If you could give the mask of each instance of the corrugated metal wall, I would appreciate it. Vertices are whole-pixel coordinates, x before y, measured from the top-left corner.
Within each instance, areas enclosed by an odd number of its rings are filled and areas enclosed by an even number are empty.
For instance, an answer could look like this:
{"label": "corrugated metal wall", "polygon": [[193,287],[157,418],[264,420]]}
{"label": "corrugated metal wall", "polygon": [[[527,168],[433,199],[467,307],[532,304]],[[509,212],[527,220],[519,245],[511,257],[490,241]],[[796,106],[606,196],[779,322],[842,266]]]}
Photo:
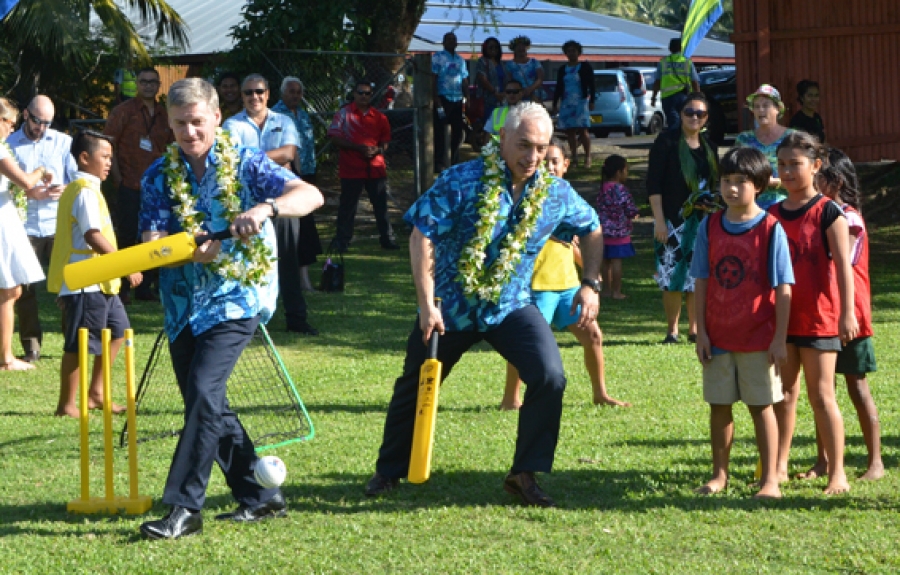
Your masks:
{"label": "corrugated metal wall", "polygon": [[784,122],[799,109],[795,84],[804,78],[820,82],[822,97],[820,108],[830,144],[843,149],[856,161],[877,161],[883,159],[900,159],[900,15],[900,0],[734,0],[735,48],[739,95],[751,94],[761,82],[773,84],[780,90],[789,108]]}

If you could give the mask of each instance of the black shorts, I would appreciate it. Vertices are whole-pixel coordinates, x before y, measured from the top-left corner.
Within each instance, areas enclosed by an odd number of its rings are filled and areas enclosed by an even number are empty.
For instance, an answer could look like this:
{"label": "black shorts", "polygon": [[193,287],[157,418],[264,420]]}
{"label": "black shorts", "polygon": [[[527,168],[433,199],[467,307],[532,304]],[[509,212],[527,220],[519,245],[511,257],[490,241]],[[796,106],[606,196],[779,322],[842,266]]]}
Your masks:
{"label": "black shorts", "polygon": [[101,330],[105,328],[111,329],[111,339],[119,339],[124,337],[124,332],[130,325],[127,315],[118,295],[107,295],[100,292],[88,292],[61,296],[64,306],[64,353],[78,353],[78,330],[83,327],[89,329],[89,354],[97,356],[102,354]]}
{"label": "black shorts", "polygon": [[828,337],[806,336],[796,336],[788,335],[786,339],[786,344],[792,344],[799,348],[809,348],[821,351],[828,351],[841,352],[842,346],[839,336]]}

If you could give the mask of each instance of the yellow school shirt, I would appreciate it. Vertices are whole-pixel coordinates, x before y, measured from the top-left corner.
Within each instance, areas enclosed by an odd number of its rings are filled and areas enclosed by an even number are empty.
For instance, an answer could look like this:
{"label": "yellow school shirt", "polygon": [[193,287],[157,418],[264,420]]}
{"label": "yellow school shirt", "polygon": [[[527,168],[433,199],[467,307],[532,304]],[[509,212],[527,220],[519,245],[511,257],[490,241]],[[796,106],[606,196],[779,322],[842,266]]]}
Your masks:
{"label": "yellow school shirt", "polygon": [[580,286],[580,280],[574,260],[574,254],[572,245],[550,237],[536,259],[532,281],[532,289],[540,291],[562,291]]}

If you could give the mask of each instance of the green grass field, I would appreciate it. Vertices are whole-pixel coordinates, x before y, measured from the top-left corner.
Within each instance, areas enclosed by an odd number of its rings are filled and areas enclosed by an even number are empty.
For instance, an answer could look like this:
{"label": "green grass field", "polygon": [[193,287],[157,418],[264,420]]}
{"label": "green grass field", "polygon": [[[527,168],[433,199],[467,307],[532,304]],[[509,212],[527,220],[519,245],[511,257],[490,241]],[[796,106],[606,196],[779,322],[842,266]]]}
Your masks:
{"label": "green grass field", "polygon": [[[636,238],[639,257],[625,263],[627,301],[602,301],[601,324],[605,333],[608,388],[613,396],[635,403],[632,409],[594,408],[578,345],[569,333],[557,334],[569,380],[554,473],[540,479],[561,507],[551,510],[526,509],[502,490],[501,483],[512,459],[517,415],[497,410],[504,382],[504,361],[487,347],[474,348],[455,369],[442,390],[432,480],[420,487],[404,483],[386,499],[365,499],[362,487],[373,471],[386,407],[416,310],[406,253],[382,252],[373,240],[359,242],[349,255],[347,292],[310,295],[311,321],[323,334],[315,339],[285,334],[280,316],[269,328],[317,428],[315,440],[275,450],[288,466],[289,517],[248,527],[215,523],[213,516],[234,506],[220,473],[213,471],[202,536],[171,542],[147,542],[137,534],[144,517],[72,516],[64,505],[79,494],[78,423],[50,416],[56,403],[60,335],[54,326],[47,334],[40,369],[26,374],[0,373],[0,572],[17,573],[214,573],[896,573],[899,569],[898,392],[892,384],[900,359],[897,331],[900,326],[900,227],[875,230],[871,252],[879,371],[870,378],[881,416],[887,477],[876,483],[853,482],[849,496],[820,496],[824,481],[789,483],[779,502],[754,501],[750,488],[756,459],[752,426],[747,410],[737,407],[731,484],[727,493],[705,498],[692,493],[711,472],[706,407],[701,398],[700,369],[690,345],[661,346],[664,327],[661,301],[653,280],[649,238]],[[163,440],[140,445],[141,492],[160,497],[175,441]],[[139,303],[128,308],[136,333],[140,369],[162,324],[160,307]],[[839,395],[847,424],[847,472],[854,475],[865,469],[866,452],[852,406],[844,390]],[[812,414],[802,401],[791,471],[804,471],[816,457]],[[94,493],[102,489],[101,428],[94,418]],[[127,485],[126,451],[117,449],[116,483],[121,493]],[[45,328],[58,325],[58,311],[45,296]],[[117,400],[123,398],[122,360],[117,363]],[[158,502],[149,516],[155,518],[166,511]]]}

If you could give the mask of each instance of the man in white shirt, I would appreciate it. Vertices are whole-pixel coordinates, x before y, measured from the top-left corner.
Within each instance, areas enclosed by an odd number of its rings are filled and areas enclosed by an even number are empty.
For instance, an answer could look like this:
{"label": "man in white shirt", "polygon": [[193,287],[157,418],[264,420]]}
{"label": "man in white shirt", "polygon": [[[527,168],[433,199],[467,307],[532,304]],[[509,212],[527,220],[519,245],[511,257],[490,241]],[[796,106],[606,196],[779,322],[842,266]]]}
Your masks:
{"label": "man in white shirt", "polygon": [[[42,167],[53,176],[50,187],[40,184],[26,193],[28,200],[26,228],[32,246],[42,265],[47,266],[52,252],[56,228],[58,201],[66,185],[75,179],[77,166],[70,153],[72,138],[49,127],[56,113],[53,103],[47,96],[37,95],[22,112],[24,120],[19,130],[12,134],[7,140],[21,168],[28,173]],[[37,297],[34,285],[23,286],[22,296],[16,301],[15,309],[19,319],[19,333],[25,361],[34,362],[39,359],[42,339]]]}

